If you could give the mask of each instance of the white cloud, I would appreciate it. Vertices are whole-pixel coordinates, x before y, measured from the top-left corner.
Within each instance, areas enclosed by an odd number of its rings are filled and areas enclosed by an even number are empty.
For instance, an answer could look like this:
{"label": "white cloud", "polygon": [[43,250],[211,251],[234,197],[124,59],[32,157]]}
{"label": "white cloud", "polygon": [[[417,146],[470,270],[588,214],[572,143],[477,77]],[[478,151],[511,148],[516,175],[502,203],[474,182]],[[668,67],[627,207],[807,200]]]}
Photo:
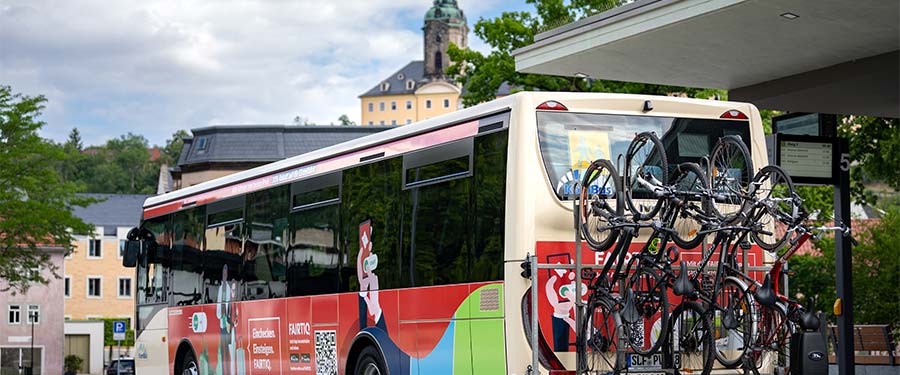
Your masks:
{"label": "white cloud", "polygon": [[[218,123],[289,123],[296,114],[320,123],[330,123],[343,113],[358,121],[359,111],[358,95],[410,60],[421,58],[421,17],[431,4],[429,0],[313,1],[199,1],[103,1],[3,0],[0,10],[0,82],[12,86],[15,91],[31,95],[45,94],[50,101],[46,110],[44,135],[61,141],[73,126],[80,127],[87,143],[94,144],[130,131],[145,135],[154,143],[162,143],[174,130]],[[473,25],[475,15],[501,2],[465,1],[461,4]]]}

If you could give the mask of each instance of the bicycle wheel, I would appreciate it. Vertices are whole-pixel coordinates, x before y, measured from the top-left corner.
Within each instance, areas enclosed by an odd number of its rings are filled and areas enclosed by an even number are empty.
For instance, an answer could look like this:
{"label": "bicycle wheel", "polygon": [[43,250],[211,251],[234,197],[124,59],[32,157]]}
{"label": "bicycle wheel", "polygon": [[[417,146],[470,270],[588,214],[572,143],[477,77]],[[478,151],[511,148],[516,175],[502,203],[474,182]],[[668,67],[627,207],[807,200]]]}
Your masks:
{"label": "bicycle wheel", "polygon": [[583,342],[578,347],[584,351],[581,357],[584,362],[581,367],[589,373],[604,373],[611,372],[615,374],[621,373],[625,365],[625,344],[622,338],[622,330],[620,317],[613,309],[610,301],[604,300],[592,301],[588,304],[589,308],[583,319],[582,336]]}
{"label": "bicycle wheel", "polygon": [[667,299],[668,293],[667,285],[655,268],[641,266],[640,262],[635,262],[638,268],[627,277],[624,293],[624,299],[620,314],[627,343],[636,353],[646,356],[656,353],[664,340],[659,338],[667,336],[669,313],[669,307]]}
{"label": "bicycle wheel", "polygon": [[650,220],[659,212],[665,198],[658,194],[668,181],[668,165],[665,150],[659,138],[652,132],[644,132],[637,135],[630,144],[625,158],[624,182],[625,201],[635,220]]}
{"label": "bicycle wheel", "polygon": [[672,237],[676,245],[684,249],[691,249],[697,247],[703,241],[705,234],[700,232],[709,228],[701,222],[703,216],[708,216],[708,197],[709,185],[704,174],[698,165],[693,163],[682,163],[676,169],[671,186],[675,188],[675,193],[682,203],[678,217],[674,218],[674,223],[672,227],[676,231]]}
{"label": "bicycle wheel", "polygon": [[775,227],[779,222],[788,225],[794,224],[799,215],[799,200],[795,199],[796,195],[791,178],[778,166],[771,165],[763,168],[756,175],[753,182],[753,195],[758,204],[756,209],[753,213],[753,222],[761,225],[762,229],[752,231],[750,235],[754,242],[764,249],[771,251],[779,248],[785,244],[789,238],[787,230],[779,235]]}
{"label": "bicycle wheel", "polygon": [[711,371],[712,367],[714,342],[713,337],[714,330],[707,314],[699,303],[686,301],[676,307],[672,314],[672,326],[670,330],[672,337],[672,350],[676,357],[675,369],[677,374],[695,374],[699,372],[703,375],[708,375]]}
{"label": "bicycle wheel", "polygon": [[754,338],[746,356],[746,366],[753,372],[757,374],[761,372],[785,375],[790,372],[790,338],[794,331],[794,324],[788,320],[784,305],[780,303],[772,307],[768,307],[755,304],[758,312],[756,319]]}
{"label": "bicycle wheel", "polygon": [[716,359],[724,366],[728,368],[735,368],[742,364],[744,354],[751,343],[753,326],[753,307],[751,298],[742,285],[734,279],[726,278],[723,282],[716,301],[715,312],[712,324],[715,332],[715,349]]}
{"label": "bicycle wheel", "polygon": [[731,222],[738,218],[744,207],[753,175],[753,165],[750,153],[741,138],[734,136],[726,136],[719,139],[711,154],[710,161],[709,184],[715,194],[712,203],[713,211],[719,219],[725,222]]}
{"label": "bicycle wheel", "polygon": [[611,162],[607,160],[596,160],[586,169],[581,186],[580,197],[581,232],[583,237],[593,251],[604,251],[610,248],[617,238],[619,233],[619,229],[610,227],[610,219],[622,216],[624,207],[622,203],[621,182]]}

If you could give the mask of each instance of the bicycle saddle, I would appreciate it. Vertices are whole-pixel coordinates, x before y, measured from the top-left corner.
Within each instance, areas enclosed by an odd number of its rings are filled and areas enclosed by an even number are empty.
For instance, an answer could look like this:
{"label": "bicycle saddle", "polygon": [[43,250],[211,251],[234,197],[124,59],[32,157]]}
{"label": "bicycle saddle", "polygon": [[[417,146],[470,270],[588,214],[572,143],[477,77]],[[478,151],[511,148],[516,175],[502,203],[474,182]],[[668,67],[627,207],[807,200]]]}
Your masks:
{"label": "bicycle saddle", "polygon": [[814,330],[818,330],[820,325],[820,321],[818,317],[811,311],[806,311],[801,314],[800,319],[800,325],[803,330],[807,331]]}
{"label": "bicycle saddle", "polygon": [[686,269],[686,265],[683,261],[680,264],[680,272],[674,282],[673,289],[673,294],[680,296],[689,296],[693,298],[696,293],[696,289],[690,281],[688,273]]}
{"label": "bicycle saddle", "polygon": [[621,317],[624,322],[631,324],[638,322],[641,318],[641,314],[637,307],[637,302],[635,298],[634,294],[632,290],[626,289],[625,294],[624,305],[621,313]]}
{"label": "bicycle saddle", "polygon": [[762,286],[759,287],[755,293],[755,297],[758,302],[763,305],[769,307],[774,306],[777,300],[777,296],[775,292],[772,287],[771,275],[767,274],[764,279]]}

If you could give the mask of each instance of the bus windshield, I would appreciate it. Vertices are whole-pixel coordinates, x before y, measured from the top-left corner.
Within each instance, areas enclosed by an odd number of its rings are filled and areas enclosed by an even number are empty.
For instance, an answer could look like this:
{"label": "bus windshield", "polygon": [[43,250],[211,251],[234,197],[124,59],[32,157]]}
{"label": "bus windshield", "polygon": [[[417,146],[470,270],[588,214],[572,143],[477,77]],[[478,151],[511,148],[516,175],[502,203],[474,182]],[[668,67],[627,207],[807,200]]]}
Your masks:
{"label": "bus windshield", "polygon": [[701,162],[702,158],[708,155],[719,138],[726,135],[739,135],[746,144],[750,144],[749,122],[745,120],[728,120],[577,113],[552,111],[539,111],[537,115],[538,135],[543,162],[552,186],[559,200],[571,200],[577,197],[575,184],[592,161],[598,159],[608,159],[622,168],[627,147],[637,133],[651,131],[657,133],[666,149],[667,160],[671,168],[683,162]]}

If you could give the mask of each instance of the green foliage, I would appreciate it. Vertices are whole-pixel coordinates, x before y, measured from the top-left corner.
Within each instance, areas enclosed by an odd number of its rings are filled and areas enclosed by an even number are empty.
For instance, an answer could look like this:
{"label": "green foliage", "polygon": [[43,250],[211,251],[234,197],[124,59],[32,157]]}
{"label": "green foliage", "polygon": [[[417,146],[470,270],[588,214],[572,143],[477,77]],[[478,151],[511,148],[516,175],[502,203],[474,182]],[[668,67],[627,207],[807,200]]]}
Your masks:
{"label": "green foliage", "polygon": [[171,138],[167,140],[165,145],[162,150],[160,162],[172,167],[176,164],[181,152],[184,143],[183,140],[192,136],[184,129],[180,129],[172,134]]}
{"label": "green foliage", "polygon": [[[115,321],[126,321],[126,328],[131,326],[130,322],[132,318],[93,318],[92,320],[102,320],[104,323],[104,346],[114,346],[120,343],[114,340],[113,339],[113,325]],[[126,330],[126,339],[121,342],[122,346],[134,346],[134,331],[128,328]]]}
{"label": "green foliage", "polygon": [[849,139],[851,160],[856,164],[852,170],[852,192],[855,200],[861,204],[876,204],[875,194],[867,193],[864,184],[870,181],[878,181],[882,182],[895,191],[900,191],[900,119],[892,119],[863,116],[861,117],[847,117],[839,128],[839,135]]}
{"label": "green foliage", "polygon": [[64,358],[64,370],[67,372],[76,373],[81,371],[82,363],[83,365],[84,360],[76,355],[72,354],[68,355]]}
{"label": "green foliage", "polygon": [[[73,232],[86,232],[93,228],[71,213],[74,207],[83,207],[95,201],[75,195],[80,186],[65,180],[59,171],[59,166],[69,162],[69,154],[61,147],[40,137],[38,133],[45,123],[38,119],[46,101],[43,96],[31,97],[13,93],[10,86],[0,86],[0,291],[25,292],[33,283],[46,283],[51,276],[59,278],[58,267],[51,263],[49,255],[38,249],[41,245],[57,244],[68,251],[72,250]],[[38,269],[42,272],[22,272],[30,269]]]}
{"label": "green foliage", "polygon": [[535,7],[535,12],[505,12],[493,19],[480,19],[473,28],[476,35],[493,49],[488,55],[451,45],[448,52],[453,64],[446,69],[447,74],[465,86],[467,91],[462,97],[464,105],[469,106],[495,99],[498,88],[506,81],[517,90],[600,92],[610,92],[663,95],[677,93],[695,97],[707,98],[724,95],[724,91],[637,83],[529,74],[516,72],[514,59],[511,54],[513,50],[532,44],[536,33],[540,30],[563,25],[611,8],[620,4],[619,0],[575,0],[567,3],[561,0],[526,0]]}
{"label": "green foliage", "polygon": [[[853,268],[854,318],[855,324],[887,324],[900,325],[900,290],[897,286],[900,279],[900,249],[897,245],[900,241],[900,208],[895,207],[889,210],[879,223],[863,228],[855,228],[854,235],[860,245],[852,247]],[[831,316],[833,304],[836,296],[835,287],[835,250],[833,237],[825,237],[815,245],[822,252],[822,256],[812,255],[797,256],[791,259],[790,266],[797,273],[790,280],[792,294],[800,293],[806,298],[817,297],[816,310],[824,311]]]}
{"label": "green foliage", "polygon": [[340,125],[347,126],[352,125],[356,125],[356,123],[349,118],[346,114],[342,114],[338,119],[340,123]]}

